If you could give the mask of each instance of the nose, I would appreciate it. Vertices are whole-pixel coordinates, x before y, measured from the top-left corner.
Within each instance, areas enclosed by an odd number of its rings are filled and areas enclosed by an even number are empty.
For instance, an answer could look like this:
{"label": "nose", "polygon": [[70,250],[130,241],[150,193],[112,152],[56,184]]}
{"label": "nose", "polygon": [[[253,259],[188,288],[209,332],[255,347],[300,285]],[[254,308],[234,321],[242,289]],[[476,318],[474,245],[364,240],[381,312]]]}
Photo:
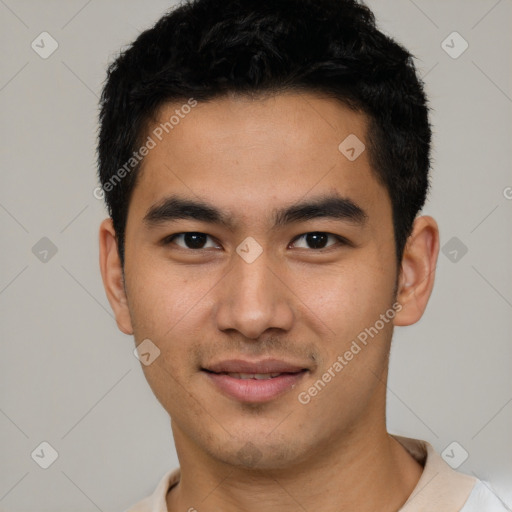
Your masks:
{"label": "nose", "polygon": [[256,260],[249,263],[237,254],[233,256],[233,266],[220,284],[217,306],[215,312],[218,329],[223,331],[236,330],[248,339],[257,339],[268,329],[291,330],[294,318],[294,314],[292,306],[293,294],[276,269],[272,269],[265,251]]}

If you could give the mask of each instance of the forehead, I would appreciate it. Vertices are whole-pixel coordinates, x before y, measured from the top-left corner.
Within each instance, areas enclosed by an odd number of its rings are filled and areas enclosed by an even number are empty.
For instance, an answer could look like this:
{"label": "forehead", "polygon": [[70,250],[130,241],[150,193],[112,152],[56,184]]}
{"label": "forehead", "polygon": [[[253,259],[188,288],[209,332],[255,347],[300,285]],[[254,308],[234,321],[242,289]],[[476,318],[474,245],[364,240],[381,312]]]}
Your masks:
{"label": "forehead", "polygon": [[254,217],[262,222],[276,206],[298,202],[307,198],[333,192],[350,199],[376,215],[391,214],[388,193],[376,179],[370,165],[366,142],[367,119],[363,114],[354,111],[336,100],[309,93],[284,93],[260,98],[236,97],[223,97],[195,104],[189,101],[168,103],[160,109],[145,135],[155,143],[144,159],[130,205],[141,219],[150,208],[166,197],[177,194],[214,203],[243,222]]}

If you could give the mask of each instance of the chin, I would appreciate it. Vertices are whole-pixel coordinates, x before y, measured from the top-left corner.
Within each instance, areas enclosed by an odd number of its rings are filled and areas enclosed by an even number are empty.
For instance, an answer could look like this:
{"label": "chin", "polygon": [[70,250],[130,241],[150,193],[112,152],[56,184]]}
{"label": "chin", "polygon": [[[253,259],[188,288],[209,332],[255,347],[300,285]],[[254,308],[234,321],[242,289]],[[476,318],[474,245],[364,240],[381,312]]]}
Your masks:
{"label": "chin", "polygon": [[298,447],[285,439],[271,440],[260,433],[252,437],[245,434],[243,439],[237,439],[237,441],[227,440],[224,452],[217,450],[217,453],[211,453],[214,457],[229,465],[249,470],[275,470],[284,469],[301,462],[307,455],[307,449],[304,449],[302,442]]}

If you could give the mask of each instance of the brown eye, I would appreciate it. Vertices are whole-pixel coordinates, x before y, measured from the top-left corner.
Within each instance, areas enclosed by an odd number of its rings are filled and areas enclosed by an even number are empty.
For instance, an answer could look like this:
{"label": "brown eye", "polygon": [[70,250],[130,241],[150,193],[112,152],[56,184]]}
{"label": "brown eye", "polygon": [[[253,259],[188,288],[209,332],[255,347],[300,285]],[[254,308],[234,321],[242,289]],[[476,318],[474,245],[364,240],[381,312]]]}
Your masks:
{"label": "brown eye", "polygon": [[206,245],[208,238],[210,238],[208,234],[197,232],[188,232],[184,233],[178,233],[170,236],[165,239],[165,245],[173,243],[178,239],[182,241],[183,245],[176,243],[179,247],[184,249],[199,250],[208,248],[217,246],[213,245],[208,246]]}
{"label": "brown eye", "polygon": [[332,245],[336,245],[336,243],[328,245],[327,244],[329,237],[335,240],[340,244],[344,244],[345,242],[343,238],[333,234],[324,232],[311,232],[301,235],[293,241],[295,242],[302,239],[306,242],[307,246],[302,248],[315,249],[323,249],[331,247]]}

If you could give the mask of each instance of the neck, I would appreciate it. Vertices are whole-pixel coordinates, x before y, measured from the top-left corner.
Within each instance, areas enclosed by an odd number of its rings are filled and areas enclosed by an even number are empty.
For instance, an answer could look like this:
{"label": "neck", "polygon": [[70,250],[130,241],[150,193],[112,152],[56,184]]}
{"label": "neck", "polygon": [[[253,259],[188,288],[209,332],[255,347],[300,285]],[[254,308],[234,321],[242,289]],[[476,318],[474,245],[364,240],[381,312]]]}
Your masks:
{"label": "neck", "polygon": [[317,449],[298,465],[277,470],[250,470],[228,465],[202,452],[177,426],[173,424],[174,437],[180,461],[180,481],[167,496],[168,512],[197,509],[202,512],[237,512],[241,510],[249,512],[270,512],[278,509],[283,512],[318,509],[326,512],[353,511],[363,512],[377,510],[384,512],[398,510],[411,494],[421,475],[422,468],[399,443],[388,434],[384,425],[376,424],[373,428],[355,429],[338,441]]}

